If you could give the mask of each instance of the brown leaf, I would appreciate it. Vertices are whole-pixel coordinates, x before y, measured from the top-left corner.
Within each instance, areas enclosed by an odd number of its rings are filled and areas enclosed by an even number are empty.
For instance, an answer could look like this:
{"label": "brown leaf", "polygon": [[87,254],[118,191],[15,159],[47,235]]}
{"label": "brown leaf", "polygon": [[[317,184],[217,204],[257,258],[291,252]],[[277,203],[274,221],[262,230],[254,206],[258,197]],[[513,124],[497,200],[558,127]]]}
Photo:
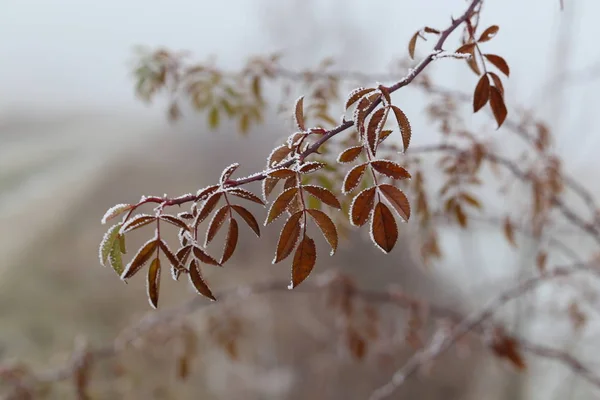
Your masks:
{"label": "brown leaf", "polygon": [[239,166],[239,164],[238,163],[234,163],[227,167],[223,170],[219,180],[220,184],[222,185],[226,182]]}
{"label": "brown leaf", "polygon": [[507,115],[507,111],[501,92],[495,87],[490,87],[490,105],[492,109],[495,118],[498,124],[498,129],[502,125]]}
{"label": "brown leaf", "polygon": [[274,170],[270,171],[267,175],[269,177],[274,178],[277,180],[275,182],[280,179],[286,179],[288,178],[296,175],[296,172],[291,169],[287,168],[281,168]]}
{"label": "brown leaf", "polygon": [[198,201],[203,200],[207,198],[217,190],[219,189],[219,185],[211,185],[198,191],[196,196]]}
{"label": "brown leaf", "polygon": [[159,292],[160,286],[160,278],[161,268],[160,259],[157,257],[152,261],[148,271],[147,280],[147,292],[149,301],[152,307],[156,309],[158,305]]}
{"label": "brown leaf", "polygon": [[415,54],[416,42],[418,38],[419,34],[419,31],[417,31],[411,38],[408,45],[409,55],[411,59],[414,59]]}
{"label": "brown leaf", "polygon": [[514,366],[523,371],[526,367],[524,360],[518,349],[518,344],[515,339],[503,335],[503,337],[496,339],[492,345],[492,349],[497,356],[501,358],[505,358],[509,360]]}
{"label": "brown leaf", "polygon": [[130,219],[124,223],[120,229],[120,232],[123,234],[134,230],[154,222],[156,220],[156,216],[149,215],[145,214],[140,214]]}
{"label": "brown leaf", "polygon": [[378,141],[378,137],[379,133],[382,129],[384,124],[387,117],[387,108],[380,108],[374,112],[369,122],[367,130],[367,143],[372,154],[376,154],[376,145]]}
{"label": "brown leaf", "polygon": [[356,188],[359,184],[363,176],[367,166],[367,163],[363,163],[356,166],[351,169],[346,175],[343,182],[343,193],[345,194],[350,192]]}
{"label": "brown leaf", "polygon": [[357,88],[351,92],[346,102],[345,107],[346,110],[364,96],[371,92],[372,92],[376,89],[373,88]]}
{"label": "brown leaf", "polygon": [[504,88],[502,82],[500,78],[497,74],[492,72],[488,72],[488,73],[492,78],[494,85],[499,91],[503,98],[504,94]]}
{"label": "brown leaf", "polygon": [[354,161],[361,153],[363,149],[363,146],[354,146],[356,147],[351,147],[345,150],[338,156],[337,161],[340,163],[346,163]]}
{"label": "brown leaf", "polygon": [[278,217],[285,211],[292,200],[298,191],[298,187],[292,187],[283,191],[272,204],[270,209],[266,220],[264,224],[266,226]]}
{"label": "brown leaf", "polygon": [[504,234],[507,240],[513,247],[517,247],[517,244],[515,239],[514,228],[512,223],[509,217],[506,217],[503,224]]}
{"label": "brown leaf", "polygon": [[536,265],[539,271],[541,272],[545,272],[547,259],[547,253],[543,251],[542,251],[537,254],[536,259]]}
{"label": "brown leaf", "polygon": [[489,27],[483,32],[478,40],[478,42],[484,42],[488,41],[494,37],[497,33],[499,29],[498,25],[493,25]]}
{"label": "brown leaf", "polygon": [[295,108],[295,120],[298,127],[301,131],[306,131],[305,123],[304,119],[303,100],[304,96],[302,96],[296,101]]}
{"label": "brown leaf", "polygon": [[209,196],[206,201],[201,206],[194,222],[194,228],[197,228],[200,223],[206,219],[206,218],[213,210],[223,194],[222,192],[217,192]]}
{"label": "brown leaf", "polygon": [[390,136],[393,132],[392,130],[382,130],[380,134],[379,141],[378,145],[382,143],[386,138]]}
{"label": "brown leaf", "polygon": [[220,266],[222,265],[212,257],[205,252],[204,250],[197,246],[193,246],[192,249],[193,254],[196,259],[203,263],[211,265]]}
{"label": "brown leaf", "polygon": [[220,229],[224,222],[227,216],[230,211],[230,205],[225,205],[219,209],[214,215],[210,223],[208,228],[204,246],[206,247],[214,238]]}
{"label": "brown leaf", "polygon": [[375,186],[361,191],[353,200],[351,205],[350,210],[351,223],[355,226],[361,226],[365,224],[368,219],[373,206],[376,190]]}
{"label": "brown leaf", "polygon": [[457,53],[469,54],[471,56],[466,61],[469,66],[477,76],[481,75],[481,72],[479,68],[476,60],[475,51],[475,43],[467,43],[460,47],[456,52]]}
{"label": "brown leaf", "polygon": [[190,229],[186,223],[186,222],[180,219],[170,215],[160,215],[160,219],[165,221],[175,226],[190,232]]}
{"label": "brown leaf", "polygon": [[206,283],[202,278],[199,265],[196,260],[192,260],[190,267],[189,276],[190,281],[198,293],[216,302],[216,299],[212,293],[210,289]]}
{"label": "brown leaf", "polygon": [[271,152],[271,153],[268,158],[267,166],[268,168],[272,168],[277,164],[278,164],[282,161],[291,153],[292,149],[291,149],[286,145],[281,145],[277,147]]}
{"label": "brown leaf", "polygon": [[459,224],[462,228],[466,228],[467,226],[467,217],[462,208],[459,204],[455,204],[453,208],[455,213],[455,215]]}
{"label": "brown leaf", "polygon": [[468,54],[472,54],[476,44],[474,43],[467,43],[458,48],[455,52],[455,53]]}
{"label": "brown leaf", "polygon": [[481,209],[482,209],[482,206],[480,202],[472,195],[468,193],[464,192],[463,191],[460,195],[460,196],[465,202],[476,208]]}
{"label": "brown leaf", "polygon": [[183,269],[185,266],[172,251],[164,240],[161,239],[159,243],[160,248],[163,252],[169,261],[172,266],[178,269]]}
{"label": "brown leaf", "polygon": [[473,105],[474,114],[483,107],[488,102],[490,94],[490,83],[488,75],[483,75],[479,80],[474,92]]}
{"label": "brown leaf", "polygon": [[398,164],[394,162],[387,160],[373,160],[370,164],[376,171],[384,175],[397,180],[410,179],[411,177],[410,173],[405,169]]}
{"label": "brown leaf", "polygon": [[341,209],[341,204],[333,193],[324,187],[311,185],[304,185],[302,188],[308,192],[308,193],[322,201],[324,203],[334,208]]}
{"label": "brown leaf", "polygon": [[319,210],[313,209],[306,210],[311,216],[314,220],[320,229],[331,248],[330,255],[334,255],[338,245],[338,235],[337,230],[335,225],[329,216],[325,213]]}
{"label": "brown leaf", "polygon": [[260,230],[259,225],[257,221],[253,215],[246,209],[243,207],[236,205],[232,205],[231,207],[242,217],[247,224],[255,233],[259,238],[260,236]]}
{"label": "brown leaf", "polygon": [[438,30],[430,27],[425,26],[427,27],[424,27],[424,31],[427,33],[439,34],[442,33]]}
{"label": "brown leaf", "polygon": [[401,218],[408,222],[411,214],[411,209],[409,201],[405,194],[401,190],[396,187],[392,185],[386,184],[382,184],[377,186],[383,195],[389,202]]}
{"label": "brown leaf", "polygon": [[251,192],[245,189],[239,188],[235,188],[227,191],[227,193],[231,194],[237,197],[245,199],[256,203],[261,205],[265,205],[265,203],[257,196]]}
{"label": "brown leaf", "polygon": [[263,197],[266,201],[279,181],[279,179],[267,177],[263,180],[262,185],[262,191]]}
{"label": "brown leaf", "polygon": [[129,264],[125,268],[121,276],[122,281],[132,277],[136,273],[137,273],[142,266],[149,260],[156,249],[158,245],[158,241],[156,237],[154,237],[143,245],[138,251]]}
{"label": "brown leaf", "polygon": [[508,77],[510,73],[510,69],[507,63],[503,57],[497,55],[491,54],[483,54],[485,58],[489,61]]}
{"label": "brown leaf", "polygon": [[386,253],[389,253],[394,247],[398,237],[398,229],[393,215],[387,206],[383,202],[378,202],[374,208],[371,226],[371,233],[373,241],[380,249]]}
{"label": "brown leaf", "polygon": [[325,167],[325,164],[320,162],[305,162],[298,168],[298,172],[305,174],[317,171]]}
{"label": "brown leaf", "polygon": [[292,268],[292,279],[290,289],[297,287],[301,283],[309,276],[316,262],[316,247],[313,239],[305,235],[298,246],[295,253]]}
{"label": "brown leaf", "polygon": [[349,350],[355,358],[359,360],[363,359],[366,354],[367,344],[364,338],[360,335],[353,329],[349,329],[347,333],[347,345]]}
{"label": "brown leaf", "polygon": [[410,142],[412,134],[411,126],[409,120],[401,109],[396,106],[390,106],[394,112],[401,133],[404,149],[404,153],[408,149]]}
{"label": "brown leaf", "polygon": [[237,221],[233,218],[229,218],[229,227],[227,235],[225,242],[225,246],[223,255],[220,261],[221,264],[223,264],[230,259],[234,252],[237,245],[238,239],[238,226]]}
{"label": "brown leaf", "polygon": [[273,263],[277,263],[288,257],[291,253],[297,242],[300,235],[301,228],[300,219],[303,215],[303,211],[298,211],[290,216],[284,225],[280,234],[276,250],[276,254]]}

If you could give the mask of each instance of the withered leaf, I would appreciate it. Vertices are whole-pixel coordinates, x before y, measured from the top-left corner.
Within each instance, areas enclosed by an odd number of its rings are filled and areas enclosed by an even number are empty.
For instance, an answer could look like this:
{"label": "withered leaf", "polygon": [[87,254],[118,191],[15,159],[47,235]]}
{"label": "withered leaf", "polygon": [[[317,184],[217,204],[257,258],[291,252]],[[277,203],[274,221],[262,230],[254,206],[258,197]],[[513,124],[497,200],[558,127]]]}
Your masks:
{"label": "withered leaf", "polygon": [[467,43],[463,45],[456,50],[455,53],[469,54],[473,54],[472,53],[475,48],[476,43]]}
{"label": "withered leaf", "polygon": [[158,302],[160,285],[161,265],[159,257],[153,259],[151,263],[148,271],[147,280],[147,293],[149,301],[152,307],[156,309],[158,305]]}
{"label": "withered leaf", "polygon": [[502,82],[500,78],[497,74],[492,72],[488,72],[488,73],[492,78],[494,85],[499,91],[502,96],[504,96],[504,88]]}
{"label": "withered leaf", "polygon": [[305,208],[302,197],[300,192],[297,192],[297,193],[289,204],[287,208],[287,211],[291,214],[304,209]]}
{"label": "withered leaf", "polygon": [[352,168],[346,175],[343,182],[343,193],[345,194],[350,192],[358,186],[363,176],[367,166],[367,163],[362,163]]}
{"label": "withered leaf", "polygon": [[382,143],[386,138],[390,136],[393,131],[391,130],[382,130],[380,134],[379,141],[378,140],[378,145]]}
{"label": "withered leaf", "polygon": [[480,36],[480,37],[477,42],[484,42],[488,41],[494,37],[497,33],[499,29],[500,28],[496,25],[492,25],[486,29],[485,30]]}
{"label": "withered leaf", "polygon": [[346,102],[345,107],[346,110],[364,96],[374,91],[376,89],[372,88],[357,88],[351,92]]}
{"label": "withered leaf", "polygon": [[265,226],[270,223],[278,217],[285,211],[292,200],[298,191],[298,187],[292,187],[283,191],[276,199],[272,204],[265,222]]}
{"label": "withered leaf", "polygon": [[490,87],[490,105],[499,128],[501,127],[507,115],[507,111],[501,92],[495,87]]}
{"label": "withered leaf", "polygon": [[278,168],[280,169],[273,170],[269,172],[268,172],[267,176],[272,178],[279,179],[286,179],[288,178],[296,175],[296,172],[291,169],[287,168]]}
{"label": "withered leaf", "polygon": [[373,160],[370,164],[376,171],[384,175],[397,180],[410,179],[411,177],[410,173],[405,169],[398,164],[394,162],[387,160]]}
{"label": "withered leaf", "polygon": [[537,267],[540,272],[544,272],[545,271],[547,258],[547,253],[543,251],[541,251],[537,254],[536,259],[536,265]]}
{"label": "withered leaf", "polygon": [[376,155],[376,147],[378,140],[379,133],[382,129],[384,124],[387,117],[387,108],[380,108],[374,112],[369,122],[367,129],[367,143],[371,154]]}
{"label": "withered leaf", "polygon": [[405,153],[408,148],[410,143],[412,132],[410,123],[408,119],[402,110],[396,106],[392,105],[391,107],[394,112],[401,134]]}
{"label": "withered leaf", "polygon": [[353,200],[350,209],[350,217],[351,223],[355,226],[360,226],[364,225],[367,221],[369,217],[371,211],[373,207],[376,190],[375,186],[361,191]]}
{"label": "withered leaf", "polygon": [[223,170],[219,180],[220,184],[222,185],[227,181],[239,166],[239,163],[233,163],[227,167]]}
{"label": "withered leaf", "polygon": [[392,185],[386,184],[382,184],[377,186],[383,195],[389,202],[401,218],[408,222],[411,214],[411,209],[409,201],[405,194],[401,190],[396,187]]}
{"label": "withered leaf", "polygon": [[235,188],[227,191],[227,193],[231,194],[240,198],[242,198],[256,203],[261,205],[265,205],[265,203],[257,196],[253,193],[245,189],[241,188]]}
{"label": "withered leaf", "polygon": [[189,231],[190,229],[186,223],[182,220],[178,218],[171,215],[160,215],[160,219],[165,221],[175,226],[185,230]]}
{"label": "withered leaf", "polygon": [[282,161],[290,154],[292,150],[286,145],[280,145],[274,149],[269,156],[267,162],[267,168],[273,168],[277,164],[278,164]]}
{"label": "withered leaf", "polygon": [[165,241],[161,239],[159,243],[160,248],[163,252],[169,261],[172,266],[177,269],[181,269],[185,267],[178,257],[174,254]]}
{"label": "withered leaf", "polygon": [[503,57],[497,55],[491,54],[483,54],[485,58],[489,61],[508,77],[510,73],[510,69],[507,63]]}
{"label": "withered leaf", "polygon": [[515,238],[515,234],[513,225],[509,217],[505,217],[503,226],[504,234],[507,240],[513,247],[517,247],[517,244]]}
{"label": "withered leaf", "polygon": [[511,338],[507,336],[503,336],[503,337],[496,339],[492,345],[492,349],[497,356],[501,358],[505,358],[511,362],[514,366],[523,371],[526,367],[524,360],[518,349],[518,344],[515,339]]}
{"label": "withered leaf", "polygon": [[364,338],[360,335],[353,329],[349,329],[347,333],[347,345],[349,350],[354,357],[359,360],[363,359],[366,354],[367,347],[367,343]]}
{"label": "withered leaf", "polygon": [[243,207],[236,205],[232,205],[231,207],[242,217],[247,224],[255,233],[259,238],[260,236],[260,230],[259,225],[257,221],[253,215],[246,209]]}
{"label": "withered leaf", "polygon": [[378,202],[374,207],[371,225],[371,233],[373,241],[380,249],[386,253],[389,253],[393,248],[398,238],[398,229],[394,217],[388,207],[383,202]]}
{"label": "withered leaf", "polygon": [[158,245],[158,239],[154,237],[143,245],[138,251],[131,261],[125,268],[121,276],[121,280],[125,280],[131,277],[138,272],[141,267],[149,260],[156,249]]}
{"label": "withered leaf", "polygon": [[309,173],[314,172],[321,169],[326,166],[325,165],[325,164],[321,162],[307,162],[303,164],[298,168],[298,172],[306,174]]}
{"label": "withered leaf", "polygon": [[483,75],[479,80],[474,92],[473,105],[474,114],[481,109],[488,102],[490,94],[490,83],[488,75]]}
{"label": "withered leaf", "polygon": [[311,185],[304,185],[302,188],[310,194],[320,200],[324,203],[334,208],[341,209],[341,204],[333,193],[324,187]]}
{"label": "withered leaf", "polygon": [[430,27],[425,26],[427,27],[424,27],[424,31],[427,33],[439,34],[442,33],[438,30]]}
{"label": "withered leaf", "polygon": [[279,179],[268,177],[263,180],[262,185],[262,192],[264,200],[266,201],[279,181]]}
{"label": "withered leaf", "polygon": [[306,131],[305,123],[304,119],[303,100],[304,96],[302,96],[296,101],[295,108],[295,120],[298,127],[301,131]]}
{"label": "withered leaf", "polygon": [[214,193],[215,191],[219,189],[219,185],[212,185],[205,188],[199,190],[196,195],[198,201],[206,199],[210,195]]}
{"label": "withered leaf", "polygon": [[190,267],[189,274],[190,281],[198,293],[216,302],[216,299],[208,286],[201,276],[200,267],[196,260],[192,260]]}
{"label": "withered leaf", "polygon": [[408,45],[409,55],[411,59],[414,59],[415,54],[416,42],[418,38],[419,34],[419,31],[417,31],[411,38]]}
{"label": "withered leaf", "polygon": [[363,146],[354,146],[356,147],[351,147],[345,150],[338,156],[337,161],[340,163],[346,163],[354,161],[361,153],[363,149]]}
{"label": "withered leaf", "polygon": [[476,208],[481,209],[482,209],[482,206],[480,202],[472,195],[468,193],[464,192],[463,191],[460,195],[460,196],[466,203]]}
{"label": "withered leaf", "polygon": [[295,252],[292,268],[292,279],[290,289],[297,287],[301,283],[309,276],[316,262],[316,247],[313,239],[305,235],[302,239]]}
{"label": "withered leaf", "polygon": [[197,228],[200,223],[206,219],[206,218],[213,210],[223,194],[222,192],[216,192],[211,195],[207,199],[202,205],[199,210],[194,223],[194,227]]}
{"label": "withered leaf", "polygon": [[288,257],[291,253],[297,242],[300,235],[301,228],[300,219],[303,215],[303,211],[298,211],[290,216],[284,225],[280,234],[276,250],[276,254],[273,263],[277,263]]}
{"label": "withered leaf", "polygon": [[314,220],[320,229],[331,248],[330,255],[334,255],[338,245],[338,235],[337,230],[335,225],[329,216],[325,213],[319,210],[313,209],[306,210],[311,216]]}
{"label": "withered leaf", "polygon": [[462,208],[460,204],[455,203],[453,207],[454,213],[455,211],[455,216],[459,224],[462,228],[466,228],[467,226],[467,217]]}
{"label": "withered leaf", "polygon": [[204,250],[197,246],[193,246],[192,249],[193,254],[196,259],[205,264],[220,266],[221,264],[212,257],[205,252]]}
{"label": "withered leaf", "polygon": [[126,233],[152,223],[156,221],[156,216],[149,215],[145,214],[140,214],[130,219],[123,224],[120,231],[122,233]]}
{"label": "withered leaf", "polygon": [[229,218],[229,227],[227,235],[225,242],[225,246],[223,255],[220,261],[221,264],[223,264],[230,259],[234,252],[237,245],[238,239],[238,226],[237,221],[233,218]]}
{"label": "withered leaf", "polygon": [[214,238],[220,229],[224,222],[228,214],[230,214],[230,205],[225,205],[218,210],[214,215],[209,225],[204,246],[207,246]]}

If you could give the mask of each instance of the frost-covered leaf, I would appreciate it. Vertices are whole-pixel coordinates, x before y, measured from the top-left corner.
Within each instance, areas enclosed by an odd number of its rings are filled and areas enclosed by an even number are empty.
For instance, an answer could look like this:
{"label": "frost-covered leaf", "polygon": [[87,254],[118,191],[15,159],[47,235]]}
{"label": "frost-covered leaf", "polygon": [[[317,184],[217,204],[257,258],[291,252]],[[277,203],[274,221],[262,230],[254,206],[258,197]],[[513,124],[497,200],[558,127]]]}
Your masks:
{"label": "frost-covered leaf", "polygon": [[408,149],[412,135],[412,131],[410,123],[408,119],[402,110],[396,106],[392,105],[391,107],[394,112],[400,131],[402,137],[404,152]]}
{"label": "frost-covered leaf", "polygon": [[123,212],[131,210],[134,206],[130,204],[118,204],[108,209],[104,215],[101,220],[101,223],[104,224],[109,220],[123,213]]}
{"label": "frost-covered leaf", "polygon": [[374,91],[376,89],[374,88],[357,88],[350,93],[346,102],[345,107],[346,111],[349,108],[360,99],[364,96]]}
{"label": "frost-covered leaf", "polygon": [[321,169],[325,166],[325,164],[321,162],[307,162],[303,164],[298,168],[298,172],[305,174],[311,173]]}
{"label": "frost-covered leaf", "polygon": [[296,172],[289,168],[280,168],[268,172],[267,175],[268,177],[273,178],[278,180],[281,179],[286,179],[296,175]]}
{"label": "frost-covered leaf", "polygon": [[316,247],[313,239],[305,235],[300,242],[296,250],[292,266],[292,280],[289,288],[292,289],[296,287],[308,277],[314,267],[316,260]]}
{"label": "frost-covered leaf", "polygon": [[114,244],[109,254],[108,258],[108,262],[112,269],[113,269],[120,277],[124,270],[124,266],[122,258],[122,254],[120,247]]}
{"label": "frost-covered leaf", "polygon": [[363,149],[363,146],[355,146],[349,148],[345,150],[338,156],[337,161],[340,163],[346,163],[351,162],[358,158],[361,153]]}
{"label": "frost-covered leaf", "polygon": [[374,209],[371,224],[371,236],[374,242],[380,249],[386,253],[389,253],[394,247],[398,237],[398,229],[394,218],[388,207],[383,202],[378,202]]}
{"label": "frost-covered leaf", "polygon": [[398,164],[394,162],[387,160],[371,160],[371,166],[378,172],[386,176],[397,180],[408,179],[412,178],[409,172]]}
{"label": "frost-covered leaf", "polygon": [[156,221],[156,216],[145,214],[139,214],[130,219],[123,224],[122,223],[121,232],[123,234],[142,227]]}
{"label": "frost-covered leaf", "polygon": [[341,204],[333,193],[324,187],[312,185],[304,185],[302,188],[310,194],[320,200],[324,203],[334,208],[341,209]]}
{"label": "frost-covered leaf", "polygon": [[292,200],[298,191],[298,187],[292,187],[283,191],[272,204],[265,222],[265,226],[270,223],[278,217],[285,211]]}
{"label": "frost-covered leaf", "polygon": [[219,189],[219,185],[213,185],[200,189],[197,193],[197,200],[203,200],[215,192]]}
{"label": "frost-covered leaf", "polygon": [[173,252],[165,241],[161,239],[159,243],[160,248],[167,258],[172,266],[177,269],[181,269],[185,268],[184,264],[180,261],[178,257]]}
{"label": "frost-covered leaf", "polygon": [[231,207],[242,217],[247,224],[255,233],[259,238],[260,236],[260,230],[259,225],[257,221],[253,215],[246,209],[243,207],[236,205],[232,205]]}
{"label": "frost-covered leaf", "polygon": [[192,252],[194,257],[201,262],[205,264],[213,265],[217,266],[221,266],[221,264],[212,257],[206,253],[203,249],[197,246],[192,246]]}
{"label": "frost-covered leaf", "polygon": [[490,82],[487,74],[482,76],[479,80],[474,92],[473,103],[473,109],[475,113],[483,107],[488,102],[490,94]]}
{"label": "frost-covered leaf", "polygon": [[298,127],[301,131],[306,131],[304,116],[303,101],[304,97],[302,95],[301,97],[297,99],[295,106],[295,112],[294,114],[296,123]]}
{"label": "frost-covered leaf", "polygon": [[225,243],[224,251],[220,261],[221,264],[223,264],[230,259],[234,252],[237,245],[238,239],[238,226],[237,221],[233,218],[229,218],[229,227],[226,238]]}
{"label": "frost-covered leaf", "polygon": [[227,191],[227,193],[235,196],[241,198],[251,201],[264,206],[266,204],[260,198],[251,192],[245,189],[241,188],[235,188]]}
{"label": "frost-covered leaf", "polygon": [[367,166],[367,163],[362,163],[352,168],[346,175],[343,182],[343,188],[342,190],[345,195],[355,189],[359,184],[363,176]]}
{"label": "frost-covered leaf", "polygon": [[383,127],[386,121],[387,115],[387,108],[380,108],[374,112],[369,122],[367,130],[367,144],[372,155],[376,154],[376,146],[378,142],[378,138],[379,134]]}
{"label": "frost-covered leaf", "polygon": [[382,184],[378,186],[378,187],[381,192],[401,218],[408,222],[411,214],[411,209],[409,201],[405,194],[401,190],[396,187],[392,185],[386,184]]}
{"label": "frost-covered leaf", "polygon": [[239,163],[233,163],[227,167],[223,170],[219,180],[220,184],[222,185],[227,181],[228,181],[231,176],[239,166]]}
{"label": "frost-covered leaf", "polygon": [[213,210],[223,194],[222,192],[216,192],[211,195],[201,206],[194,222],[194,227],[197,228],[200,223],[206,219],[206,218]]}
{"label": "frost-covered leaf", "polygon": [[122,254],[126,254],[127,252],[126,248],[125,235],[121,234],[118,237],[119,249]]}
{"label": "frost-covered leaf", "polygon": [[189,231],[190,229],[186,223],[186,222],[182,220],[171,215],[160,215],[160,219],[165,221],[175,226],[185,230]]}
{"label": "frost-covered leaf", "polygon": [[225,205],[219,209],[214,215],[209,225],[204,246],[207,246],[214,238],[220,229],[224,222],[230,212],[230,205]]}
{"label": "frost-covered leaf", "polygon": [[198,293],[216,302],[216,299],[212,293],[210,289],[202,277],[200,270],[200,266],[196,260],[193,260],[190,265],[189,276],[190,281]]}
{"label": "frost-covered leaf", "polygon": [[350,209],[350,219],[351,223],[355,226],[360,226],[364,225],[367,221],[373,207],[376,190],[375,186],[361,191],[353,200]]}
{"label": "frost-covered leaf", "polygon": [[486,59],[495,66],[503,73],[508,77],[510,73],[510,69],[507,63],[503,57],[493,54],[483,54]]}
{"label": "frost-covered leaf", "polygon": [[267,177],[262,182],[262,192],[264,200],[267,201],[268,198],[279,181],[279,179]]}
{"label": "frost-covered leaf", "polygon": [[138,272],[152,256],[156,249],[158,245],[158,239],[154,237],[144,244],[138,251],[131,261],[125,268],[121,276],[122,281],[130,278]]}
{"label": "frost-covered leaf", "polygon": [[330,255],[334,255],[338,245],[338,235],[336,227],[334,223],[329,216],[325,213],[319,210],[313,209],[306,210],[311,216],[319,227],[325,238],[331,247]]}
{"label": "frost-covered leaf", "polygon": [[493,25],[484,30],[484,31],[480,36],[478,40],[479,43],[488,41],[494,37],[497,33],[499,29],[498,25]]}
{"label": "frost-covered leaf", "polygon": [[267,160],[267,167],[272,169],[276,165],[280,163],[290,154],[292,150],[286,145],[281,145],[273,149]]}
{"label": "frost-covered leaf", "polygon": [[123,223],[118,223],[109,228],[107,232],[104,235],[99,247],[99,257],[101,265],[106,266],[106,262],[113,247],[115,242],[118,238],[120,229]]}
{"label": "frost-covered leaf", "polygon": [[161,265],[159,257],[153,259],[151,263],[148,271],[147,280],[147,293],[149,301],[152,307],[156,309],[158,305],[159,293],[160,285]]}
{"label": "frost-covered leaf", "polygon": [[297,242],[300,235],[301,228],[300,219],[303,215],[303,211],[298,211],[290,216],[284,225],[280,234],[276,250],[276,254],[273,263],[277,263],[288,257],[291,253]]}

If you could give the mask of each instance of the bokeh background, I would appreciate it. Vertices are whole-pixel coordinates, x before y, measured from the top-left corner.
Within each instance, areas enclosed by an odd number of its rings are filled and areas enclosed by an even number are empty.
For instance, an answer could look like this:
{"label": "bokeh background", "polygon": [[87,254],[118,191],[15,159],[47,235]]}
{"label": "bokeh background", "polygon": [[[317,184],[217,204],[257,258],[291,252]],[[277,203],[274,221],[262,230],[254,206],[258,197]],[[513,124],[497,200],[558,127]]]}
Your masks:
{"label": "bokeh background", "polygon": [[[214,182],[220,171],[233,160],[242,163],[242,174],[260,169],[271,146],[289,133],[289,124],[273,112],[262,125],[241,138],[234,125],[225,123],[218,131],[209,131],[203,118],[190,112],[174,125],[165,118],[166,101],[145,105],[134,97],[132,70],[133,47],[139,44],[188,51],[200,60],[215,55],[218,65],[231,71],[241,67],[250,55],[282,51],[284,65],[299,69],[314,66],[325,57],[333,57],[341,69],[384,73],[394,61],[405,56],[409,37],[422,26],[444,27],[465,8],[466,1],[306,0],[139,1],[1,0],[0,11],[0,362],[17,359],[45,369],[63,361],[78,336],[84,336],[93,344],[104,343],[148,311],[143,278],[124,286],[111,271],[98,265],[97,246],[103,233],[100,217],[112,204],[135,201],[143,194],[174,195],[190,192]],[[244,317],[246,329],[239,361],[233,361],[207,341],[202,341],[202,355],[195,361],[194,378],[183,383],[172,379],[167,355],[128,355],[133,378],[124,378],[114,387],[98,383],[98,398],[216,398],[220,399],[365,398],[377,384],[383,384],[409,350],[396,346],[393,360],[382,366],[340,357],[333,325],[325,312],[315,312],[313,299],[284,297],[287,293],[253,299],[236,308]],[[595,194],[600,194],[597,178],[599,140],[596,96],[600,87],[600,51],[597,44],[600,28],[596,21],[600,6],[596,0],[566,0],[563,12],[558,0],[486,1],[481,25],[498,24],[502,29],[490,45],[511,63],[511,75],[505,86],[508,106],[530,108],[550,125],[567,171]],[[446,252],[444,262],[424,270],[414,258],[407,226],[405,244],[388,256],[381,255],[360,233],[353,234],[338,256],[321,261],[317,268],[342,270],[360,280],[366,287],[381,288],[390,281],[426,297],[470,310],[507,282],[512,282],[535,257],[536,243],[524,243],[517,251],[508,247],[497,230],[482,226],[467,234],[449,228],[443,239]],[[433,380],[419,379],[406,387],[403,398],[458,398],[539,399],[593,398],[595,391],[564,368],[545,362],[519,376],[478,348],[465,360],[454,354],[434,374]],[[244,234],[241,247],[227,270],[207,276],[214,287],[224,289],[242,283],[288,276],[287,266],[270,264],[278,227],[271,230],[263,241]],[[518,329],[580,355],[591,367],[597,366],[594,323],[574,337],[569,326],[545,315],[537,325]],[[397,95],[414,127],[414,144],[429,144],[440,137],[426,122],[423,99],[409,90]],[[431,68],[433,78],[443,87],[471,90],[475,80],[464,64],[445,58]],[[164,280],[161,308],[178,304],[193,295],[189,287]],[[579,232],[565,228],[560,235],[583,255],[595,250]],[[488,193],[491,213],[519,202],[518,196],[500,201],[495,193]],[[510,154],[512,142],[503,142],[502,131],[486,130]],[[211,310],[193,315],[194,325],[203,327]],[[58,398],[74,398],[68,387],[54,394]],[[550,293],[560,311],[563,293]],[[482,124],[486,118],[476,115],[474,124]]]}

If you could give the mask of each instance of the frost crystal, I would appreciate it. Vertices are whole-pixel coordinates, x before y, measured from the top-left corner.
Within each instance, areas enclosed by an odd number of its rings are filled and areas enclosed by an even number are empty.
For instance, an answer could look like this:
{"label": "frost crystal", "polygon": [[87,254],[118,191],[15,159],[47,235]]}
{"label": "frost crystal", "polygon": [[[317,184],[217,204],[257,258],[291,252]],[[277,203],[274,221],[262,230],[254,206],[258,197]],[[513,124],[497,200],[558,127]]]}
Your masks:
{"label": "frost crystal", "polygon": [[118,204],[108,209],[104,215],[101,220],[101,223],[104,224],[110,219],[131,208],[131,204]]}

